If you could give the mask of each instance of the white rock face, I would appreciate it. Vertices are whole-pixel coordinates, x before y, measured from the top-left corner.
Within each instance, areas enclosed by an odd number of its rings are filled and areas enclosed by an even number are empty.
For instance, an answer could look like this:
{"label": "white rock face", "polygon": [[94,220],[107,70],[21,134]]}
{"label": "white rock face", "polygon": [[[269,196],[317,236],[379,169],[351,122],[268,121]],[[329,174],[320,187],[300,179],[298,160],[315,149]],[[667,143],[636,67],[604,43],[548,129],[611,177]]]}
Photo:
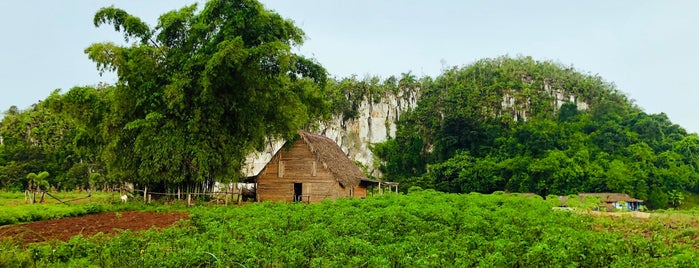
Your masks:
{"label": "white rock face", "polygon": [[[315,133],[323,135],[335,141],[350,158],[364,166],[369,174],[379,178],[381,174],[374,163],[374,156],[369,148],[371,144],[383,142],[390,137],[395,137],[396,127],[396,122],[403,112],[416,107],[419,96],[417,91],[407,90],[396,94],[388,93],[380,98],[370,99],[365,98],[358,107],[358,117],[344,121],[341,114],[333,116],[329,122],[323,122]],[[283,145],[285,141],[271,141],[263,152],[256,152],[247,157],[244,171],[247,176],[253,176],[258,174],[266,164]]]}
{"label": "white rock face", "polygon": [[386,141],[390,137],[395,137],[396,127],[396,123],[401,114],[410,109],[415,109],[419,95],[408,92],[396,94],[390,94],[378,100],[363,100],[359,106],[358,111],[359,116],[355,119],[350,119],[343,122],[341,115],[333,116],[332,121],[322,125],[318,133],[336,141],[341,148],[351,159],[360,163],[367,168],[367,172],[371,175],[378,177],[382,175],[376,167],[373,154],[369,147],[372,144]]}
{"label": "white rock face", "polygon": [[[520,93],[513,90],[504,90],[501,104],[503,109],[503,113],[511,113],[515,121],[521,120],[526,121],[528,116],[527,114],[531,109],[531,98],[526,98]],[[576,103],[578,110],[587,110],[590,106],[586,103],[576,94],[560,88],[554,90],[551,85],[545,81],[543,84],[543,91],[551,95],[553,98],[554,111],[557,111],[564,103]]]}
{"label": "white rock face", "polygon": [[272,158],[280,148],[284,145],[285,141],[283,140],[270,140],[263,151],[257,152],[252,153],[246,157],[245,164],[243,167],[243,173],[248,177],[258,175],[264,167]]}
{"label": "white rock face", "polygon": [[544,82],[543,86],[544,90],[555,97],[555,109],[557,110],[565,103],[571,102],[576,104],[579,110],[588,110],[588,104],[579,99],[579,97],[575,94],[570,92],[570,90],[565,90],[561,88],[553,89],[549,83]]}
{"label": "white rock face", "polygon": [[[396,129],[396,123],[401,114],[410,109],[416,108],[419,97],[419,89],[401,91],[396,94],[390,92],[379,98],[364,98],[358,107],[358,117],[344,121],[341,114],[334,115],[330,121],[321,123],[319,130],[314,133],[323,135],[335,141],[350,158],[364,166],[368,174],[380,178],[382,175],[378,169],[373,154],[370,149],[371,144],[383,142],[390,137],[395,137]],[[528,114],[531,110],[531,100],[524,97],[522,93],[504,89],[501,103],[503,113],[512,113],[514,120],[527,120]],[[253,176],[258,174],[284,144],[283,140],[270,141],[265,151],[250,154],[247,158],[244,171],[247,176]],[[576,95],[561,89],[554,89],[547,83],[543,83],[543,90],[553,97],[554,106],[556,111],[566,102],[575,102],[579,110],[588,110],[588,104],[584,102]]]}

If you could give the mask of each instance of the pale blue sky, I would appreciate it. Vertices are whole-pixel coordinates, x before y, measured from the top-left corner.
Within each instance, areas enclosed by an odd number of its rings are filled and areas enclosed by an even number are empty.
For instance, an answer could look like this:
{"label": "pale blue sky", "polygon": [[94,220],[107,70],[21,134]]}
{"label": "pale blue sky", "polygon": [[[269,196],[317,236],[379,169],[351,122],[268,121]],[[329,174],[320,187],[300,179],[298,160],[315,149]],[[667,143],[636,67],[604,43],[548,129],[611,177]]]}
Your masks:
{"label": "pale blue sky", "polygon": [[[598,74],[627,94],[649,113],[665,112],[671,120],[692,132],[699,132],[699,122],[694,115],[699,109],[699,52],[699,1],[441,1],[357,0],[353,1],[319,0],[264,0],[265,6],[292,20],[306,32],[308,40],[298,51],[315,58],[335,77],[375,75],[386,77],[410,71],[418,75],[436,76],[444,66],[463,66],[480,59],[506,55],[529,55],[540,60],[548,59],[572,66],[581,71]],[[84,48],[95,42],[124,40],[109,27],[95,29],[92,24],[92,16],[97,9],[113,4],[153,24],[159,14],[195,2],[186,0],[152,1],[102,0],[94,1],[41,1],[0,1],[0,30],[4,37],[0,45],[0,110],[5,111],[13,104],[23,109],[47,96],[56,88],[68,89],[77,85],[93,85],[100,81],[114,82],[114,75],[99,76],[94,65],[83,53]]]}

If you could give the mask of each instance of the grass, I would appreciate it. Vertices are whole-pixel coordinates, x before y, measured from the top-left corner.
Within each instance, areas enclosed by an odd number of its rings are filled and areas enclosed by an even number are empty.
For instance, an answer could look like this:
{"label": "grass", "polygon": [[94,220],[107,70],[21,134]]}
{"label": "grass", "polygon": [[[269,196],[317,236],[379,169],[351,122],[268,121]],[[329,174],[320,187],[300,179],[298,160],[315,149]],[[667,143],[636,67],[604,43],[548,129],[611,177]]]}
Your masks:
{"label": "grass", "polygon": [[93,192],[91,197],[87,198],[87,192],[62,192],[51,194],[60,199],[66,203],[61,203],[57,200],[47,196],[44,203],[29,204],[24,198],[24,193],[20,192],[0,192],[0,225],[12,224],[77,216],[104,212],[123,211],[156,211],[160,212],[169,211],[179,211],[185,208],[184,202],[173,202],[169,205],[163,205],[156,202],[149,204],[137,201],[132,201],[125,203],[121,202],[117,193]]}
{"label": "grass", "polygon": [[694,194],[687,192],[688,193],[684,193],[684,198],[683,202],[680,206],[679,209],[684,210],[691,210],[697,208],[699,208],[699,195]]}
{"label": "grass", "polygon": [[[93,192],[88,199],[88,193],[85,191],[77,192],[79,191],[62,191],[60,192],[50,192],[50,194],[64,202],[68,202],[73,204],[77,203],[96,202],[106,202],[115,201],[119,199],[118,193],[108,193],[99,191]],[[25,192],[16,192],[0,191],[0,206],[14,206],[29,205],[28,200],[25,199]],[[47,194],[44,201],[45,204],[60,204],[60,202]],[[40,193],[37,193],[37,199],[40,199]]]}

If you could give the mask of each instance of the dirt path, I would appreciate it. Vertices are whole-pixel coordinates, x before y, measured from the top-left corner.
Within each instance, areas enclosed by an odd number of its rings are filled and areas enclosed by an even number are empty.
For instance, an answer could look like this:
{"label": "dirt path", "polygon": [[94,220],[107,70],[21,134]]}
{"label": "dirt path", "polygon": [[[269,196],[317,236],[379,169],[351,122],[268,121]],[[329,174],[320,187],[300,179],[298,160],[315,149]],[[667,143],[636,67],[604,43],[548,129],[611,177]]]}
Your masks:
{"label": "dirt path", "polygon": [[0,239],[4,239],[10,237],[21,237],[24,243],[42,242],[56,239],[64,241],[68,241],[71,237],[81,234],[84,236],[90,236],[100,232],[108,234],[117,233],[124,230],[130,230],[135,231],[142,230],[146,230],[154,226],[161,228],[169,226],[181,219],[189,219],[188,213],[178,212],[167,213],[126,211],[124,212],[113,212],[96,214],[79,217],[75,217],[12,225],[0,227]]}

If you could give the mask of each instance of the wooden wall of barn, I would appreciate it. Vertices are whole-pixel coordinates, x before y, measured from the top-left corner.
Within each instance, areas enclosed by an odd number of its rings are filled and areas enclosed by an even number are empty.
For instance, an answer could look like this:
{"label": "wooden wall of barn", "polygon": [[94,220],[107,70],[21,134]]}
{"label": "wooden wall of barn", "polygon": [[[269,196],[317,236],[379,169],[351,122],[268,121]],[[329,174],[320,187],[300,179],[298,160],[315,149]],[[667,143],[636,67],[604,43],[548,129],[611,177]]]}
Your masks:
{"label": "wooden wall of barn", "polygon": [[[279,201],[292,202],[294,199],[294,183],[302,183],[302,189],[303,201],[319,202],[327,198],[334,199],[341,197],[351,196],[348,188],[341,187],[329,169],[323,167],[323,165],[310,150],[303,139],[299,139],[291,148],[282,148],[265,167],[259,175],[257,183],[257,201]],[[358,186],[354,191],[354,196],[361,197],[366,197],[366,188]],[[315,172],[312,171],[315,164]]]}

